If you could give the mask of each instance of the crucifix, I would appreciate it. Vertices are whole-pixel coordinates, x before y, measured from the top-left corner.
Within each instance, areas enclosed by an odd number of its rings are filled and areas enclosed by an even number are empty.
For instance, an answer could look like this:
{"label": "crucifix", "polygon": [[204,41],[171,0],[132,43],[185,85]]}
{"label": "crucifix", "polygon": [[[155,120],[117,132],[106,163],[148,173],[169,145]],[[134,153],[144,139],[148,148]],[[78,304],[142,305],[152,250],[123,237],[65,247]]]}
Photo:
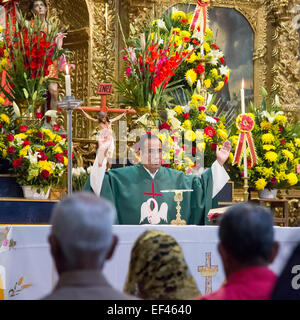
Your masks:
{"label": "crucifix", "polygon": [[[150,193],[144,192],[145,195],[152,195],[152,198],[155,199],[155,196],[163,196],[162,194],[156,193],[155,194],[154,187],[154,182],[152,182],[152,193]],[[153,202],[153,206],[152,210],[153,209],[155,208],[155,204]]]}
{"label": "crucifix", "polygon": [[199,266],[198,268],[198,272],[200,272],[201,276],[205,277],[205,294],[211,293],[212,291],[212,277],[215,276],[218,271],[218,266],[216,265],[212,266],[211,263],[211,254],[210,252],[205,254],[206,256],[206,262],[205,266]]}

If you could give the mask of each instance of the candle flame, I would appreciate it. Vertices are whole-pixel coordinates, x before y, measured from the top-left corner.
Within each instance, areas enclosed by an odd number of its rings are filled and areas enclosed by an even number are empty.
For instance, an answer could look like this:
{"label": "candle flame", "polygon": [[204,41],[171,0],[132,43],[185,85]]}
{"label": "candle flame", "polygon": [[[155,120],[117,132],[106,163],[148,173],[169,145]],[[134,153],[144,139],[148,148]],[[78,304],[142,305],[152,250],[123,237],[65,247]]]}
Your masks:
{"label": "candle flame", "polygon": [[244,77],[242,80],[242,89],[244,89]]}
{"label": "candle flame", "polygon": [[69,67],[67,63],[66,66],[66,75],[69,75]]}

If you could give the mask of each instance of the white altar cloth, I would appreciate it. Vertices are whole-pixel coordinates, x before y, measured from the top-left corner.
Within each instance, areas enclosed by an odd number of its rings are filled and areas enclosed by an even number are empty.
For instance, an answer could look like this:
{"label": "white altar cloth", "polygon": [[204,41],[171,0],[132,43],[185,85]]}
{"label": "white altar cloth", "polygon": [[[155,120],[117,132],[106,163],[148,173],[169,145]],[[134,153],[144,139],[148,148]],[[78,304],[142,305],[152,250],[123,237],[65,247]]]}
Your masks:
{"label": "white altar cloth", "polygon": [[[50,226],[0,226],[0,299],[39,299],[50,292],[56,282],[57,277],[50,253],[47,240],[50,230]],[[217,251],[218,237],[218,226],[172,226],[168,225],[154,226],[145,225],[137,226],[119,226],[114,226],[114,231],[119,238],[119,243],[112,259],[106,263],[104,273],[112,285],[122,291],[127,274],[131,248],[135,240],[144,230],[153,228],[164,231],[174,237],[182,247],[186,261],[202,294],[217,290],[224,281],[224,274],[220,256]],[[271,267],[276,273],[280,272],[294,246],[300,239],[300,228],[293,228],[275,227],[275,239],[280,242],[280,250],[278,255]],[[198,268],[207,265],[218,266],[217,272],[208,279]]]}

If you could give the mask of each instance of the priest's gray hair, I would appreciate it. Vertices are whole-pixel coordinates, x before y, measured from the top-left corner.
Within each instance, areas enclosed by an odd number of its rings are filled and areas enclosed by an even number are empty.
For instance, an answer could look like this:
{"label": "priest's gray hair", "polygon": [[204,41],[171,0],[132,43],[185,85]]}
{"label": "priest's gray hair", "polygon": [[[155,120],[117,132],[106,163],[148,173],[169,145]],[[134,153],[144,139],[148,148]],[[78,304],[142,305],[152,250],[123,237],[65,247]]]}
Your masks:
{"label": "priest's gray hair", "polygon": [[64,254],[65,261],[69,268],[76,268],[78,262],[83,260],[99,263],[99,267],[102,267],[107,253],[111,246],[113,240],[112,227],[115,218],[116,212],[115,208],[110,202],[91,193],[87,193],[79,192],[67,197],[55,205],[52,211],[50,222],[52,226],[52,234],[58,242]]}

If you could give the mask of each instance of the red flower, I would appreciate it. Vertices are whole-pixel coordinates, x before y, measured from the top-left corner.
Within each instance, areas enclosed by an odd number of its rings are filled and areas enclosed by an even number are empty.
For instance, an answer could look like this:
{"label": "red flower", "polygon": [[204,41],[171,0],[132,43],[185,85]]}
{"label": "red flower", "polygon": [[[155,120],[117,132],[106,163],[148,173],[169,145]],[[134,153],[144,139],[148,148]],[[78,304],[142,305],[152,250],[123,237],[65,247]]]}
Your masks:
{"label": "red flower", "polygon": [[217,51],[219,48],[216,44],[212,44],[211,47],[215,48]]}
{"label": "red flower", "polygon": [[280,132],[282,132],[284,128],[285,127],[281,126],[279,128]]}
{"label": "red flower", "polygon": [[214,118],[218,123],[220,120],[218,117],[214,117]]}
{"label": "red flower", "polygon": [[50,175],[49,171],[47,170],[42,170],[41,174],[41,178],[44,179],[48,178]]}
{"label": "red flower", "polygon": [[207,136],[212,137],[215,135],[215,129],[213,127],[209,126],[207,126],[204,130],[204,132]]}
{"label": "red flower", "polygon": [[30,141],[26,140],[24,141],[22,146],[25,147],[29,145],[30,145]]}
{"label": "red flower", "polygon": [[187,147],[183,145],[182,144],[182,148],[185,152],[187,149]]}
{"label": "red flower", "polygon": [[287,144],[286,143],[286,141],[287,140],[284,139],[280,140],[280,143],[283,145]]}
{"label": "red flower", "polygon": [[183,113],[182,115],[186,120],[189,119],[190,116],[189,113]]}
{"label": "red flower", "polygon": [[42,119],[43,115],[44,114],[40,112],[36,112],[36,118],[38,119]]}
{"label": "red flower", "polygon": [[54,125],[53,126],[53,130],[58,131],[60,130],[60,126],[56,124]]}
{"label": "red flower", "polygon": [[17,168],[21,166],[22,164],[23,163],[21,158],[16,159],[14,160],[12,165],[13,165],[14,168]]}
{"label": "red flower", "polygon": [[14,138],[13,134],[8,134],[6,137],[8,141],[13,141],[14,139]]}
{"label": "red flower", "polygon": [[39,131],[38,133],[37,131],[37,136],[39,139],[43,139],[44,137],[44,135]]}
{"label": "red flower", "polygon": [[22,133],[27,131],[28,130],[28,126],[24,125],[19,127],[19,131]]}
{"label": "red flower", "polygon": [[65,135],[61,135],[62,138],[65,139],[68,137]]}
{"label": "red flower", "polygon": [[189,37],[184,37],[183,40],[185,42],[190,42],[191,41]]}
{"label": "red flower", "polygon": [[15,149],[14,147],[10,147],[7,149],[7,153],[14,154],[16,150]]}
{"label": "red flower", "polygon": [[45,143],[45,147],[54,146],[56,145],[54,142],[50,141]]}
{"label": "red flower", "polygon": [[2,125],[4,124],[0,123],[0,129],[4,126]]}
{"label": "red flower", "polygon": [[197,148],[196,147],[192,147],[192,154],[196,154],[197,152]]}
{"label": "red flower", "polygon": [[43,151],[39,150],[37,151],[38,155],[38,159],[41,161],[47,161],[48,160],[48,156],[46,154],[45,155]]}
{"label": "red flower", "polygon": [[186,19],[181,19],[180,22],[183,23],[188,23],[188,20]]}
{"label": "red flower", "polygon": [[199,106],[198,109],[200,112],[203,111],[207,110],[206,109],[206,107],[204,106]]}
{"label": "red flower", "polygon": [[225,76],[224,79],[224,83],[227,83],[228,81],[228,76]]}
{"label": "red flower", "polygon": [[272,177],[270,181],[272,183],[276,183],[277,181],[275,177]]}
{"label": "red flower", "polygon": [[203,65],[201,64],[200,64],[193,70],[198,74],[200,74],[204,72],[205,70]]}
{"label": "red flower", "polygon": [[61,154],[57,153],[55,156],[57,161],[61,163],[64,163],[64,156]]}
{"label": "red flower", "polygon": [[222,57],[221,56],[220,61],[223,65],[225,63],[225,59]]}
{"label": "red flower", "polygon": [[166,122],[162,123],[159,127],[159,130],[161,130],[165,129],[170,130],[170,125],[167,123]]}
{"label": "red flower", "polygon": [[195,40],[192,40],[192,43],[196,44],[198,47],[200,44],[197,40],[193,39]]}
{"label": "red flower", "polygon": [[213,142],[213,144],[212,142],[210,146],[211,150],[216,150],[217,148],[217,143]]}
{"label": "red flower", "polygon": [[170,164],[163,164],[164,167],[170,168]]}

